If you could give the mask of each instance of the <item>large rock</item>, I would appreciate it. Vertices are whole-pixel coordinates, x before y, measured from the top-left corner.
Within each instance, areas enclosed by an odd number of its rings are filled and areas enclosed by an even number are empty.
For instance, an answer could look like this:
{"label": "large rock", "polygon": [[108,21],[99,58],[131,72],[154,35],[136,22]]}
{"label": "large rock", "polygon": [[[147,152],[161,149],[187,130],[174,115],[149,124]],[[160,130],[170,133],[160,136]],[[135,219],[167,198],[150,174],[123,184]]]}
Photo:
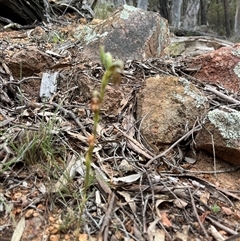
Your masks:
{"label": "large rock", "polygon": [[202,130],[197,135],[195,140],[196,144],[196,148],[199,150],[204,150],[212,154],[214,149],[216,155],[220,158],[235,165],[240,165],[240,112],[225,107],[225,109],[216,109],[208,112],[207,116],[206,116]]}
{"label": "large rock", "polygon": [[52,57],[41,51],[36,47],[28,46],[30,47],[24,48],[23,48],[12,55],[8,56],[5,57],[6,62],[12,73],[14,77],[16,77],[23,76],[21,77],[29,76],[33,75],[42,71],[46,68],[50,67],[54,63]]}
{"label": "large rock", "polygon": [[223,47],[210,53],[207,53],[199,56],[192,60],[192,65],[196,64],[201,66],[200,70],[193,76],[212,84],[219,84],[228,89],[228,90],[239,91],[240,83],[240,44],[236,44],[235,46],[231,47]]}
{"label": "large rock", "polygon": [[85,46],[83,53],[92,59],[99,59],[99,49],[100,45],[105,46],[105,50],[110,52],[114,57],[124,60],[135,59],[140,60],[155,57],[160,57],[163,49],[169,44],[169,31],[167,21],[157,13],[145,11],[132,6],[124,5],[119,8],[106,19],[99,24],[93,27],[87,25],[82,29],[81,33],[78,37],[83,40]]}
{"label": "large rock", "polygon": [[204,114],[205,111],[208,106],[207,98],[203,96],[199,90],[190,82],[186,79],[172,76],[167,76],[161,77],[157,76],[157,77],[147,79],[144,86],[140,92],[137,99],[137,119],[142,120],[141,125],[141,132],[149,144],[157,151],[166,144],[171,144],[180,138],[187,130],[192,128],[197,118]]}

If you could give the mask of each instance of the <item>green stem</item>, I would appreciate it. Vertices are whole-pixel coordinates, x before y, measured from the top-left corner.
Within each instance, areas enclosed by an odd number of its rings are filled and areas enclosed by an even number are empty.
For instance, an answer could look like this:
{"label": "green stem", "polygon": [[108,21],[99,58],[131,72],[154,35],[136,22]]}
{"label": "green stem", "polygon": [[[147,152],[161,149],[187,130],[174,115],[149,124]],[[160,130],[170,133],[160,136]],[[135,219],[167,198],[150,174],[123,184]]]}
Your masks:
{"label": "green stem", "polygon": [[[77,225],[76,234],[76,241],[78,240],[78,236],[80,232],[80,229],[82,221],[82,217],[84,209],[84,207],[87,201],[87,197],[88,189],[90,185],[91,167],[94,145],[89,145],[85,159],[85,163],[86,169],[84,181],[84,186],[82,199],[80,207],[80,217],[79,221]],[[108,70],[104,73],[101,83],[100,96],[100,106],[101,108],[101,105],[103,101],[106,88],[107,85],[112,74],[112,71]],[[94,121],[93,130],[93,135],[94,139],[96,139],[97,133],[97,127],[100,120],[100,109],[99,107],[99,109],[94,112],[94,118],[93,116]]]}

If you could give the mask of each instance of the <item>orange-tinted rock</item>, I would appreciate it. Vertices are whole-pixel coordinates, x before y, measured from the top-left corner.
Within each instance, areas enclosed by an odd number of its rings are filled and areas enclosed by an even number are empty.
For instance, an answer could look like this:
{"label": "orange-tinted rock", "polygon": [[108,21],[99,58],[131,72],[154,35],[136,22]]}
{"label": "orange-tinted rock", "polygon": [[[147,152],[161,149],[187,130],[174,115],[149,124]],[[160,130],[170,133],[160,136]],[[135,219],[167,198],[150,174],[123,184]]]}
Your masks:
{"label": "orange-tinted rock", "polygon": [[11,71],[14,77],[17,77],[21,75],[24,77],[33,75],[42,71],[46,68],[51,66],[54,63],[52,58],[45,53],[41,51],[36,47],[27,47],[26,49],[22,49],[17,52],[10,57],[6,59],[7,64]]}
{"label": "orange-tinted rock", "polygon": [[193,76],[210,83],[213,84],[217,84],[222,86],[229,90],[234,92],[239,91],[240,83],[240,44],[236,44],[235,46],[231,47],[223,47],[219,49],[212,52],[201,55],[197,57],[193,60],[193,64],[201,64],[201,69]]}
{"label": "orange-tinted rock", "polygon": [[173,76],[158,77],[148,78],[145,83],[145,85],[140,92],[137,99],[137,119],[141,120],[141,132],[149,144],[156,150],[162,147],[163,144],[167,145],[173,143],[185,134],[187,129],[191,129],[198,117],[204,114],[205,111],[208,106],[207,99],[192,83],[185,79]]}

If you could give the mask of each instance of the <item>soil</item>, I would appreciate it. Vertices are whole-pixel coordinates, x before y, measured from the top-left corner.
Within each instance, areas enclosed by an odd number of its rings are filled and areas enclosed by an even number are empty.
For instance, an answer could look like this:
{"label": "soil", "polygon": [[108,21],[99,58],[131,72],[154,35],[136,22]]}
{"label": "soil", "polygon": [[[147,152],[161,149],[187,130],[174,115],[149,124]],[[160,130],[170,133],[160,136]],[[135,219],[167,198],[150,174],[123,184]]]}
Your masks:
{"label": "soil", "polygon": [[[144,165],[149,161],[128,144],[131,137],[140,142],[137,122],[134,118],[136,110],[136,94],[146,78],[165,72],[171,74],[172,65],[163,60],[157,59],[144,62],[134,61],[126,63],[121,85],[115,88],[111,83],[106,90],[106,95],[101,112],[101,120],[98,131],[99,136],[93,156],[93,166],[94,176],[82,218],[79,209],[81,203],[84,177],[84,165],[77,167],[74,176],[69,179],[65,187],[56,191],[52,189],[60,179],[72,159],[79,161],[84,158],[88,146],[87,139],[92,129],[92,114],[89,107],[93,90],[99,88],[104,69],[99,60],[89,60],[82,53],[84,49],[73,36],[77,22],[69,26],[56,26],[50,32],[57,32],[62,38],[46,37],[49,32],[43,28],[31,32],[24,30],[15,31],[9,30],[0,32],[1,41],[0,46],[1,51],[0,82],[1,91],[0,106],[0,142],[0,240],[4,241],[20,239],[11,239],[19,229],[21,241],[32,240],[186,240],[214,240],[219,233],[224,240],[239,233],[240,225],[240,173],[239,169],[216,158],[215,173],[213,156],[200,151],[194,156],[189,143],[179,147],[184,149],[195,159],[194,163],[189,163],[178,157],[178,148],[174,149],[165,158],[152,163],[147,169]],[[42,74],[58,72],[57,90],[48,102],[43,103],[39,95],[40,91]],[[48,125],[53,115],[55,117],[50,141],[44,131],[48,131]],[[35,149],[31,149],[27,144],[34,140],[36,134],[40,141]],[[177,204],[176,200],[184,202],[183,206]],[[76,230],[80,222],[80,233]],[[21,147],[30,148],[23,152]],[[181,196],[176,190],[183,190]],[[48,146],[43,148],[43,142]],[[141,173],[139,177],[133,175]],[[210,231],[213,227],[217,231]],[[48,150],[47,155],[43,150]]]}

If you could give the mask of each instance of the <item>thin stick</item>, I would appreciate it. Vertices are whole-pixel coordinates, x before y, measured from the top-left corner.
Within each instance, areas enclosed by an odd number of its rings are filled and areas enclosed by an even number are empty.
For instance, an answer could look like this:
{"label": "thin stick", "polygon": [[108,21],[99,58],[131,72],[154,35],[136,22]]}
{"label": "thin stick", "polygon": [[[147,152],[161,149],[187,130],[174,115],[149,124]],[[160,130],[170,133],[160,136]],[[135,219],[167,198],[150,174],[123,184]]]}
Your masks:
{"label": "thin stick", "polygon": [[213,224],[219,228],[227,232],[232,235],[236,235],[239,233],[227,227],[216,221],[210,217],[207,216],[206,219],[210,220],[212,224]]}
{"label": "thin stick", "polygon": [[141,154],[147,158],[150,159],[153,157],[151,156],[143,150],[143,148],[141,144],[130,136],[128,135],[117,127],[114,123],[113,125],[120,133],[121,131],[121,134],[125,137],[129,139],[130,143],[131,143],[131,142],[139,148],[138,151],[139,154]]}
{"label": "thin stick", "polygon": [[153,161],[157,160],[157,159],[162,157],[164,156],[178,144],[183,140],[194,132],[195,132],[201,129],[199,124],[198,126],[197,126],[191,130],[189,131],[179,139],[166,150],[158,155],[149,160],[144,166],[145,167],[149,167]]}
{"label": "thin stick", "polygon": [[85,129],[85,128],[81,122],[80,124],[80,122],[76,116],[73,112],[66,109],[62,107],[58,104],[54,102],[50,103],[56,108],[58,109],[65,114],[71,117],[75,122],[81,129],[81,130],[84,134],[84,135],[88,136],[88,134]]}
{"label": "thin stick", "polygon": [[202,230],[204,234],[208,241],[209,239],[210,241],[210,238],[201,221],[197,212],[197,210],[195,204],[190,188],[188,186],[188,190],[191,200],[191,201],[195,215]]}
{"label": "thin stick", "polygon": [[231,97],[224,94],[217,90],[213,88],[208,86],[209,87],[205,87],[204,89],[211,92],[220,97],[223,99],[224,99],[229,102],[234,104],[238,104],[239,106],[240,102],[240,101],[237,100]]}
{"label": "thin stick", "polygon": [[239,237],[240,239],[240,233],[239,233],[235,235],[234,235],[224,241],[234,241],[238,240]]}
{"label": "thin stick", "polygon": [[[100,230],[100,234],[99,232],[97,240],[99,241],[101,240],[107,241],[108,239],[108,229],[109,223],[111,216],[112,210],[113,212],[113,207],[115,199],[115,194],[112,192],[110,201],[108,207],[108,208],[105,214],[102,226]],[[102,240],[102,235],[103,235],[103,239]]]}

